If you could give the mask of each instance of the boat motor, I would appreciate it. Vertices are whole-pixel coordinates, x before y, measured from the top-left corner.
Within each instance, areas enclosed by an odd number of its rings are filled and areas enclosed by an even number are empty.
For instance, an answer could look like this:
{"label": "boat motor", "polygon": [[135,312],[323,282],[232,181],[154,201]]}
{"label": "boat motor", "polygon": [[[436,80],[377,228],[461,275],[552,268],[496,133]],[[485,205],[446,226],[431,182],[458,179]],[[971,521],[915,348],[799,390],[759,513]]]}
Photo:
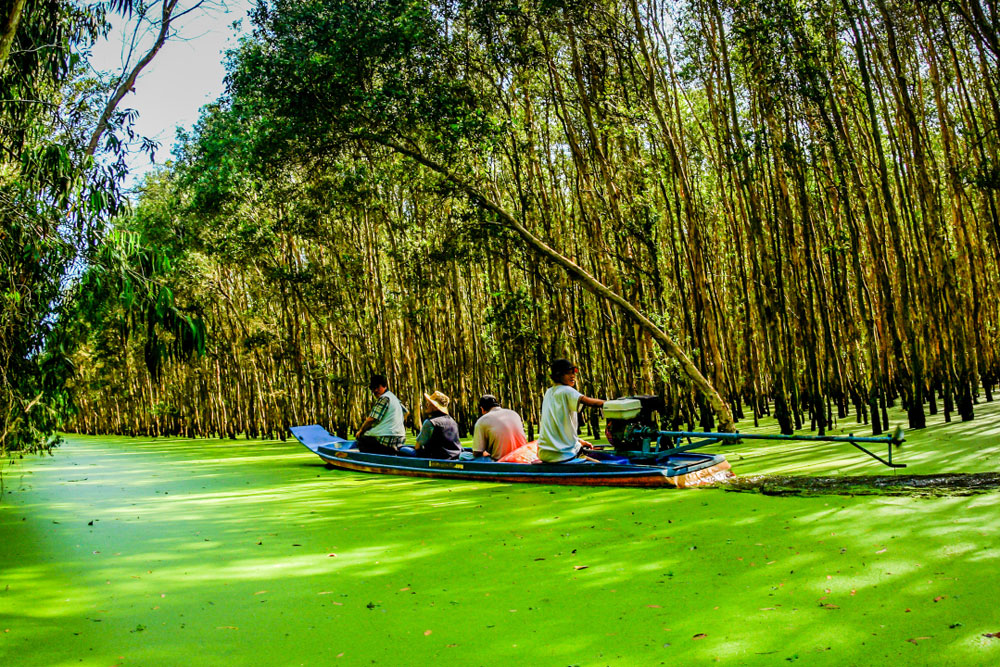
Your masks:
{"label": "boat motor", "polygon": [[663,398],[653,395],[637,395],[606,401],[603,407],[606,424],[605,434],[609,442],[619,455],[629,455],[634,457],[637,452],[655,452],[657,448],[657,432],[659,428],[655,415],[662,413],[665,407]]}
{"label": "boat motor", "polygon": [[[903,468],[907,465],[892,462],[892,450],[906,440],[902,427],[897,427],[892,434],[885,436],[826,435],[784,435],[760,433],[718,432],[660,431],[653,413],[663,414],[665,407],[664,401],[659,396],[639,395],[605,401],[603,408],[606,424],[605,434],[616,455],[635,463],[659,462],[675,458],[685,452],[711,445],[734,445],[746,440],[847,443],[888,467]],[[887,444],[887,453],[885,457],[879,456],[865,447],[874,444]]]}

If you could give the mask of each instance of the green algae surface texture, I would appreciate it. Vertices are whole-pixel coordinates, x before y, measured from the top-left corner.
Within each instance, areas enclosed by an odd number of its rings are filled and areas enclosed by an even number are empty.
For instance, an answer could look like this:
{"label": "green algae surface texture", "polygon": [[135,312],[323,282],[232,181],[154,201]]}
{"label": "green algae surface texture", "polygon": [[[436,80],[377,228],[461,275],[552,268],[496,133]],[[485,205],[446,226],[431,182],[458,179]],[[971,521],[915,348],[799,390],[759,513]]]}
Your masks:
{"label": "green algae surface texture", "polygon": [[[995,578],[1000,565],[1000,491],[966,495],[900,496],[827,494],[779,496],[712,489],[672,490],[607,489],[440,481],[327,470],[320,460],[293,442],[70,437],[54,456],[5,462],[0,520],[0,665],[531,665],[781,664],[834,665],[1000,665],[1000,616]],[[915,464],[901,473],[925,474],[998,471],[1000,409],[984,403],[971,424],[939,425],[911,434],[895,458]],[[889,472],[849,447],[785,445],[728,448],[736,474],[860,475]]]}

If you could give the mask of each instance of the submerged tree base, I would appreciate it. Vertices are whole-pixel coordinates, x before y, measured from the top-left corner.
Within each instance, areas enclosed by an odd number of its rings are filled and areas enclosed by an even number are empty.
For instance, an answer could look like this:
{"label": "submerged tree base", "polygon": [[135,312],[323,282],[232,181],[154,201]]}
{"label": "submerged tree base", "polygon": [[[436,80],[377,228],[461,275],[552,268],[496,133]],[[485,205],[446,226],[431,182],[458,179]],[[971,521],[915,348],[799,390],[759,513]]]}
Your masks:
{"label": "submerged tree base", "polygon": [[1000,472],[926,475],[874,475],[842,477],[825,477],[770,475],[739,476],[724,485],[724,490],[739,492],[754,492],[772,496],[863,495],[917,496],[926,497],[965,496],[1000,490]]}

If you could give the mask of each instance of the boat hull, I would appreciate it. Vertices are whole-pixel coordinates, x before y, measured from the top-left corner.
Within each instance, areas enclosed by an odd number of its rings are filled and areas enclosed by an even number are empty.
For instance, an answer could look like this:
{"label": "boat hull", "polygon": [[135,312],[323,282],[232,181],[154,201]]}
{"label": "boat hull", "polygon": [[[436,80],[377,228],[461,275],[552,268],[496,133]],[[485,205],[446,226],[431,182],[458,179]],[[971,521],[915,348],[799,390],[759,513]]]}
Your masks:
{"label": "boat hull", "polygon": [[710,485],[733,477],[728,461],[722,456],[689,452],[677,454],[658,465],[642,465],[598,462],[549,464],[545,463],[526,464],[473,460],[439,460],[367,453],[360,452],[352,447],[353,443],[330,435],[319,426],[294,427],[290,430],[300,442],[332,467],[354,471],[427,478],[566,485],[633,487],[666,487],[685,488]]}

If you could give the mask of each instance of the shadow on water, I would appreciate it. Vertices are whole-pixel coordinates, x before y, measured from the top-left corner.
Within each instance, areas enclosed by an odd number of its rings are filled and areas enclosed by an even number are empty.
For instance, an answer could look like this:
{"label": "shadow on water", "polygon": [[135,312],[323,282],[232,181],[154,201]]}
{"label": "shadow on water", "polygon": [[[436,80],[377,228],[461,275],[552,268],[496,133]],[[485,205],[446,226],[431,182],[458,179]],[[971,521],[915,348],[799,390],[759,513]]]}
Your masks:
{"label": "shadow on water", "polygon": [[959,496],[979,494],[1000,489],[1000,473],[957,473],[937,475],[906,475],[882,476],[872,475],[841,477],[767,475],[740,476],[727,483],[724,488],[728,491],[746,491],[757,492],[767,495],[824,495],[829,494],[852,495]]}
{"label": "shadow on water", "polygon": [[999,494],[942,498],[769,497],[758,494],[455,483],[328,470],[300,447],[288,443],[72,438],[55,459],[35,459],[8,473],[8,501],[0,507],[0,665],[310,664],[430,664],[653,664],[681,660],[761,664],[808,658],[813,664],[888,664],[902,661],[982,665],[1000,659],[1000,641],[982,636],[1000,630],[992,593],[982,585],[981,573],[995,571],[1000,555]]}

